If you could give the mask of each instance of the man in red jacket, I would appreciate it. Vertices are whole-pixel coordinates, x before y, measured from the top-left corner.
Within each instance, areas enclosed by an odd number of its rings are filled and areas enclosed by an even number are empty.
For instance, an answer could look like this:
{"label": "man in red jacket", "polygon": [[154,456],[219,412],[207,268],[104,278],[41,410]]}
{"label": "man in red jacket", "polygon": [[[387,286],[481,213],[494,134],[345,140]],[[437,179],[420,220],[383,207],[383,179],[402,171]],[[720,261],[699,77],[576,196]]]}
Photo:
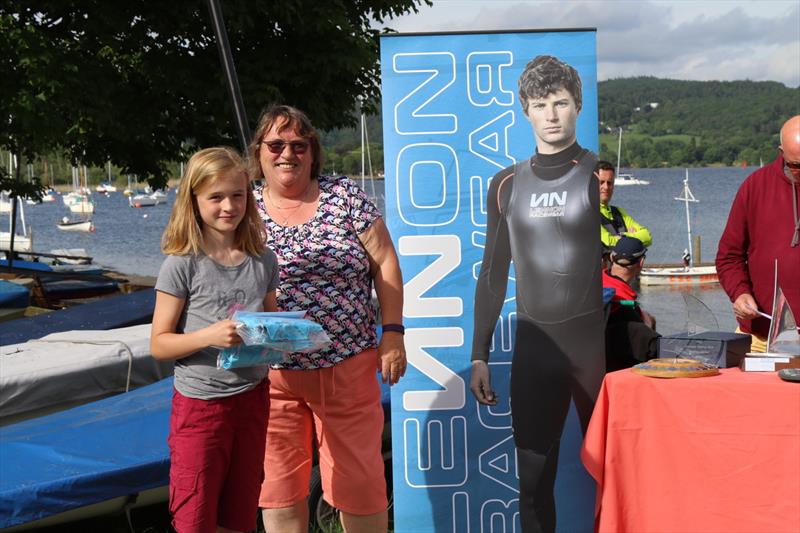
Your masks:
{"label": "man in red jacket", "polygon": [[611,251],[609,268],[603,271],[603,287],[616,290],[612,300],[605,333],[606,357],[606,371],[609,372],[629,367],[657,356],[657,344],[659,335],[655,331],[656,322],[654,317],[642,309],[638,301],[638,295],[632,287],[644,264],[646,249],[642,242],[636,238],[622,235]]}
{"label": "man in red jacket", "polygon": [[771,164],[756,171],[743,182],[733,202],[726,227],[721,237],[716,258],[716,266],[721,285],[733,303],[733,310],[739,324],[739,330],[753,335],[752,351],[765,351],[770,320],[760,316],[756,311],[772,312],[776,262],[778,282],[795,317],[800,317],[800,115],[788,119],[781,129],[779,155]]}

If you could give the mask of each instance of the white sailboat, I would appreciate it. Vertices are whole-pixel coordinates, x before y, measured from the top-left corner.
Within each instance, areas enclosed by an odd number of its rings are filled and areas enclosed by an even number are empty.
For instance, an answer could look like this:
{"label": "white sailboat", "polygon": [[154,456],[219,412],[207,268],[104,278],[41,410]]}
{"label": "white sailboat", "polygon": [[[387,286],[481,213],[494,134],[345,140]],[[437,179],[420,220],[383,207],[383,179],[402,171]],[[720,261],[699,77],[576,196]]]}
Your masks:
{"label": "white sailboat", "polygon": [[[12,231],[13,219],[12,221],[13,207],[16,200],[17,207],[17,215],[19,216],[21,233],[14,233],[14,251],[25,252],[32,251],[32,230],[29,235],[26,225],[24,210],[24,203],[20,197],[12,198],[7,191],[0,191],[0,213],[8,214],[8,231],[0,231],[0,250],[10,250],[11,244]],[[9,152],[8,159],[7,176],[13,176],[17,160],[15,156]]]}
{"label": "white sailboat", "polygon": [[[0,191],[0,214],[11,213],[13,204],[7,191]],[[16,157],[9,152],[8,157],[7,176],[13,176],[14,164]]]}
{"label": "white sailboat", "polygon": [[627,173],[620,173],[620,172],[622,137],[622,127],[619,127],[619,133],[616,171],[614,184],[615,186],[636,185],[649,185],[649,181],[637,178],[633,174]]}
{"label": "white sailboat", "polygon": [[[20,198],[16,198],[18,207],[17,212],[20,219],[22,232],[14,234],[14,252],[32,252],[33,244],[32,232],[28,232],[25,219],[23,203]],[[11,211],[9,211],[8,224],[8,231],[0,231],[0,250],[6,251],[10,250],[11,240],[12,224]]]}
{"label": "white sailboat", "polygon": [[117,188],[112,184],[111,161],[108,161],[107,165],[108,175],[108,180],[97,185],[95,189],[97,192],[104,193],[116,192]]}
{"label": "white sailboat", "polygon": [[127,182],[128,182],[127,186],[123,191],[124,195],[129,197],[134,195],[135,194],[134,189],[131,184],[131,177],[129,173],[127,176]]}
{"label": "white sailboat", "polygon": [[62,197],[63,202],[72,212],[86,215],[93,214],[95,210],[95,206],[91,199],[91,191],[85,185],[86,169],[84,165],[83,173],[85,178],[81,179],[80,170],[76,167],[72,167],[73,186],[74,190]]}
{"label": "white sailboat", "polygon": [[11,213],[12,209],[12,202],[8,195],[6,191],[0,191],[0,214],[4,214]]}
{"label": "white sailboat", "polygon": [[167,201],[168,197],[167,193],[161,190],[156,190],[149,196],[154,200],[156,205],[168,202]]}
{"label": "white sailboat", "polygon": [[138,208],[153,206],[157,205],[159,203],[157,199],[151,194],[138,194],[129,197],[129,204],[131,207]]}
{"label": "white sailboat", "polygon": [[640,285],[670,285],[674,286],[685,285],[697,285],[718,283],[716,267],[712,265],[706,266],[695,266],[689,251],[692,245],[691,225],[689,203],[699,203],[689,188],[689,176],[688,169],[686,170],[682,195],[674,199],[685,203],[687,234],[687,242],[688,246],[684,251],[684,257],[688,258],[686,266],[674,268],[643,268],[640,275]]}

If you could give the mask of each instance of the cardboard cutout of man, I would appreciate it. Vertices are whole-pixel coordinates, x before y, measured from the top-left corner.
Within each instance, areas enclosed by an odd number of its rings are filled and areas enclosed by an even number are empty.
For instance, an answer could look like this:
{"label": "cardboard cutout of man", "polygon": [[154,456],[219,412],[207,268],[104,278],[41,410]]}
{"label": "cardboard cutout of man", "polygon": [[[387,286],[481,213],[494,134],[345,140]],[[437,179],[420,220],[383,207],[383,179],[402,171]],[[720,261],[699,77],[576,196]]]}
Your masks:
{"label": "cardboard cutout of man", "polygon": [[488,364],[490,343],[505,298],[510,262],[515,262],[517,319],[510,387],[512,423],[518,461],[517,468],[520,480],[520,516],[523,532],[554,531],[556,524],[554,490],[560,439],[571,400],[575,403],[584,433],[605,371],[600,245],[597,235],[597,214],[600,208],[598,182],[592,172],[598,158],[576,141],[576,121],[582,105],[581,79],[573,67],[552,56],[542,55],[530,60],[519,79],[520,102],[535,131],[537,154],[496,174],[489,187],[486,245],[476,289],[471,390],[481,404],[496,405]]}

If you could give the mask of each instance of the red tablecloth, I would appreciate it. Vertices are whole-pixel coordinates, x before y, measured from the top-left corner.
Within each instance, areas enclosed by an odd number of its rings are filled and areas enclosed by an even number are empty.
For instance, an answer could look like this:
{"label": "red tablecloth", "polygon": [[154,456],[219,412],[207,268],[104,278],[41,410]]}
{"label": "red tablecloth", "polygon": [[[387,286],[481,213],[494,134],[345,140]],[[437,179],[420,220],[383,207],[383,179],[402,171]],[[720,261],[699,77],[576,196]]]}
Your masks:
{"label": "red tablecloth", "polygon": [[666,379],[646,377],[624,370],[608,374],[604,381],[581,452],[582,461],[597,483],[596,529],[601,532],[744,532],[800,532],[800,384],[784,382],[774,373],[745,373],[733,367],[714,377]]}

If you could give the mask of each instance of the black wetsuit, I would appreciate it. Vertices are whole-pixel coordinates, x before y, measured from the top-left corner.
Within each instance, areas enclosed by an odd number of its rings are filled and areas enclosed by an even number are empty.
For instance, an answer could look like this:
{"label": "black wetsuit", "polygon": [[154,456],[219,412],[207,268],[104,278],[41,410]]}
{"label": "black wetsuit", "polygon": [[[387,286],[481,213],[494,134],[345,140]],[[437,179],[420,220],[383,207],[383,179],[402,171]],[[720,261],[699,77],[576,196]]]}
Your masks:
{"label": "black wetsuit", "polygon": [[526,533],[555,530],[555,505],[553,493],[560,440],[571,398],[576,406],[585,433],[605,370],[601,269],[601,244],[597,236],[597,214],[599,210],[599,186],[592,172],[597,159],[594,154],[583,149],[577,143],[557,154],[536,156],[506,169],[494,176],[489,189],[486,247],[476,289],[474,334],[472,359],[488,360],[492,335],[505,297],[510,261],[515,262],[517,325],[510,386],[513,431],[517,450],[520,485],[520,512],[522,529]]}

